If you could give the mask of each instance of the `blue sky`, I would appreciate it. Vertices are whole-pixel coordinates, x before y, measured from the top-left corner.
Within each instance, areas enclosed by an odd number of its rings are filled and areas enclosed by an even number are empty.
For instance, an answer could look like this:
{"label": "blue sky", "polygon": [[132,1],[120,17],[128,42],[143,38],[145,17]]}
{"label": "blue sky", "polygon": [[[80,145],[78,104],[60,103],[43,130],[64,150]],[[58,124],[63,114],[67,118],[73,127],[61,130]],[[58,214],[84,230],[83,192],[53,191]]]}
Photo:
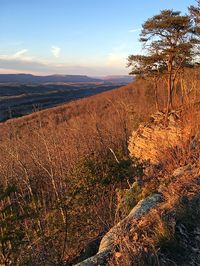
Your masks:
{"label": "blue sky", "polygon": [[48,74],[86,74],[95,76],[98,75],[127,74],[126,59],[129,54],[139,53],[142,50],[138,39],[142,23],[150,17],[156,14],[161,10],[166,9],[170,9],[179,10],[186,14],[188,5],[195,4],[195,0],[0,0],[0,8],[1,12],[0,21],[0,73],[29,73],[45,75]]}

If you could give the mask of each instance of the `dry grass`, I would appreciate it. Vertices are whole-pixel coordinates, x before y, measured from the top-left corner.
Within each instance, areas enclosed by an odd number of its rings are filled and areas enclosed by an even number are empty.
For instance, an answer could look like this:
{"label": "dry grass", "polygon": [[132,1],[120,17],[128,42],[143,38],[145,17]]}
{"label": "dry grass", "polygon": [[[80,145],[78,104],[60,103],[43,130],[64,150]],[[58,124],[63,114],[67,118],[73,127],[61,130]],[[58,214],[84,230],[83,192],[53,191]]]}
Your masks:
{"label": "dry grass", "polygon": [[[10,120],[0,125],[0,185],[4,190],[9,184],[17,187],[16,198],[14,194],[7,196],[5,202],[1,201],[1,212],[6,204],[16,199],[20,207],[20,215],[30,208],[35,216],[27,218],[26,222],[31,230],[24,229],[24,221],[19,222],[26,233],[27,244],[32,249],[20,248],[27,251],[27,256],[19,257],[24,260],[28,259],[36,262],[35,253],[39,259],[46,257],[46,261],[51,260],[54,264],[65,258],[72,256],[103,229],[112,226],[114,220],[115,204],[115,188],[122,185],[117,172],[114,180],[113,169],[119,170],[119,166],[110,150],[111,148],[121,162],[127,157],[127,141],[131,131],[141,121],[148,117],[148,113],[154,110],[153,104],[147,104],[145,109],[141,108],[142,102],[146,101],[145,89],[141,88],[144,84],[140,83],[77,101],[58,107],[36,113],[21,118]],[[113,183],[104,184],[101,180],[109,183],[108,174]],[[18,254],[11,246],[11,254]]]}
{"label": "dry grass", "polygon": [[[128,160],[127,142],[132,130],[136,129],[139,123],[147,119],[149,115],[155,111],[155,101],[151,82],[142,80],[119,89],[73,102],[54,108],[36,113],[20,118],[10,120],[5,123],[0,124],[0,187],[5,189],[10,185],[16,186],[17,190],[1,199],[1,218],[8,221],[3,230],[10,232],[9,227],[17,231],[19,225],[25,235],[25,241],[14,243],[14,248],[8,240],[8,254],[9,260],[13,260],[15,265],[19,265],[23,263],[32,263],[32,265],[57,265],[66,258],[72,256],[103,229],[113,225],[116,205],[115,189],[127,186],[128,171],[119,165],[110,150],[112,150],[121,164]],[[149,220],[144,220],[143,225],[138,224],[134,225],[141,228],[141,235],[135,236],[135,244],[131,246],[131,241],[126,238],[126,245],[121,247],[126,251],[115,263],[121,262],[124,255],[135,259],[138,251],[142,254],[153,253],[157,254],[151,233],[148,237]],[[13,221],[12,214],[3,214],[4,208],[11,203],[16,204],[19,208],[17,215],[21,220]],[[159,87],[159,105],[162,110],[165,103],[165,85],[163,81]],[[126,173],[120,177],[118,172]]]}
{"label": "dry grass", "polygon": [[[199,153],[199,143],[198,145],[200,128],[199,129],[200,117],[200,113],[199,108],[194,105],[190,105],[182,109],[179,114],[180,118],[178,123],[182,133],[180,141],[178,146],[168,149],[164,151],[163,156],[161,160],[164,161],[163,167],[165,170],[166,175],[171,174],[174,169],[190,164],[192,165],[198,161]],[[162,148],[162,143],[160,145]]]}
{"label": "dry grass", "polygon": [[[184,131],[187,127],[187,138],[184,138],[181,146],[172,148],[168,150],[163,151],[164,164],[162,165],[162,169],[157,170],[148,182],[148,186],[144,183],[142,190],[145,191],[152,185],[156,191],[162,192],[164,198],[164,202],[160,204],[157,208],[150,211],[146,216],[139,220],[132,223],[130,231],[121,236],[121,241],[118,247],[108,265],[122,265],[127,266],[134,265],[153,265],[190,265],[190,263],[199,263],[198,257],[194,250],[200,249],[200,242],[198,238],[198,232],[200,224],[200,215],[199,211],[200,197],[199,191],[200,187],[199,178],[200,171],[199,164],[200,149],[199,142],[199,135],[200,113],[198,108],[193,106],[182,111],[181,118],[181,124]],[[180,168],[179,174],[173,175],[174,170],[180,167],[185,167],[183,172]]]}
{"label": "dry grass", "polygon": [[[184,245],[185,237],[194,243],[195,243],[192,234],[198,228],[200,216],[199,209],[199,190],[198,177],[197,173],[192,173],[191,175],[187,174],[183,176],[174,182],[164,191],[165,201],[156,208],[152,210],[143,218],[131,224],[131,229],[129,233],[121,236],[121,241],[118,247],[108,265],[123,265],[125,266],[134,265],[138,266],[143,265],[188,265],[192,255],[191,250],[195,246],[189,246],[188,244],[186,251]],[[184,228],[186,236],[182,235],[181,228]],[[198,248],[200,248],[200,244],[198,241]],[[180,256],[176,256],[178,252]],[[185,264],[180,264],[184,262]]]}

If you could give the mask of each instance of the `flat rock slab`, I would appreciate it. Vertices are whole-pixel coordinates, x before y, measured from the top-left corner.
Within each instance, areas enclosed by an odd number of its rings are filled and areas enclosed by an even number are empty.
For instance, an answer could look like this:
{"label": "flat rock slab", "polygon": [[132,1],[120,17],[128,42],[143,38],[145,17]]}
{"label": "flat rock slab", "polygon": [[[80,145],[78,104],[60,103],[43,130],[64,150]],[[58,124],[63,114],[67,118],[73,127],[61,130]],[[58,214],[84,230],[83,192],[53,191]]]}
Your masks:
{"label": "flat rock slab", "polygon": [[75,265],[78,266],[102,266],[106,265],[106,263],[113,249],[117,244],[117,240],[119,236],[123,234],[124,232],[128,232],[131,228],[131,224],[133,221],[141,218],[150,211],[150,210],[163,201],[163,199],[162,195],[157,193],[142,200],[134,207],[127,217],[122,220],[117,224],[113,227],[110,230],[102,239],[100,244],[98,253],[94,256],[87,259]]}
{"label": "flat rock slab", "polygon": [[145,199],[141,200],[131,211],[127,217],[126,217],[113,227],[110,230],[102,239],[99,248],[99,252],[101,252],[105,250],[112,249],[115,245],[117,241],[117,238],[124,232],[128,231],[130,228],[133,221],[142,217],[151,209],[157,204],[161,202],[162,200],[162,195],[160,194],[155,194],[151,196],[150,196]]}

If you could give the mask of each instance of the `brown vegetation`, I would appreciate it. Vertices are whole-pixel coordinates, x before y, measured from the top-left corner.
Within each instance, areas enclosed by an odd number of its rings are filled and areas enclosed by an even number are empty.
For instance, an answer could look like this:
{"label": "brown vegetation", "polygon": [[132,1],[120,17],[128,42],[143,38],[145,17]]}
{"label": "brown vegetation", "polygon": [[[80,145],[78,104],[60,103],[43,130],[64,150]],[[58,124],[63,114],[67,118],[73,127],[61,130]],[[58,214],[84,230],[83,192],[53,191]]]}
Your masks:
{"label": "brown vegetation", "polygon": [[[69,103],[62,106],[39,112],[20,118],[10,120],[0,125],[0,188],[1,218],[1,264],[6,265],[53,265],[60,264],[74,256],[91,239],[112,226],[116,218],[115,214],[117,207],[117,189],[127,188],[142,173],[142,169],[136,160],[133,165],[128,155],[127,144],[132,131],[136,129],[140,123],[144,121],[156,110],[155,99],[153,91],[153,84],[151,80],[137,80],[136,82],[116,90]],[[159,105],[161,109],[165,104],[165,81],[161,80],[159,84]],[[198,98],[197,89],[199,85],[195,83],[192,91],[188,95],[188,103],[196,102]],[[185,85],[191,81],[196,73],[191,72],[183,81]],[[181,98],[180,82],[177,86],[176,96]],[[144,195],[148,195],[149,188],[145,187]],[[149,182],[149,187],[154,190],[154,183]],[[176,101],[176,106],[180,105],[181,101]]]}
{"label": "brown vegetation", "polygon": [[[146,91],[151,89],[150,83],[138,82],[117,90],[70,103],[62,106],[43,111],[21,118],[10,120],[0,125],[1,138],[0,149],[1,200],[2,234],[2,251],[1,260],[5,265],[31,263],[38,265],[44,260],[43,265],[56,264],[74,253],[81,248],[83,244],[103,230],[110,227],[114,221],[115,203],[115,186],[122,186],[128,178],[133,178],[131,170],[130,160],[127,156],[127,143],[130,132],[154,110],[153,101],[147,99],[152,97]],[[13,206],[17,206],[15,216],[13,217]],[[141,105],[147,101],[145,108]],[[20,231],[22,235],[18,235]]]}
{"label": "brown vegetation", "polygon": [[[139,220],[129,225],[129,233],[120,234],[114,254],[109,263],[113,265],[189,265],[190,261],[195,265],[199,265],[199,252],[200,248],[199,229],[199,161],[200,151],[199,131],[200,117],[199,105],[200,99],[199,50],[199,1],[197,1],[198,7],[189,7],[189,15],[182,16],[180,12],[165,10],[144,23],[140,39],[148,46],[147,56],[129,56],[129,66],[133,67],[132,74],[140,75],[134,83],[118,89],[19,118],[0,124],[0,264],[5,266],[14,265],[70,265],[76,254],[82,250],[87,242],[96,237],[97,239],[115,223],[117,219],[122,218],[142,199],[156,192],[164,194],[164,202]],[[180,141],[173,142],[174,135],[168,140],[174,144],[167,146],[167,134],[159,130],[165,138],[156,139],[152,149],[159,149],[159,159],[156,166],[140,160],[134,157],[130,159],[128,152],[128,143],[131,133],[154,112],[159,108],[164,118],[159,123],[159,127],[168,132],[169,121],[168,116],[173,106],[179,113],[179,130],[186,133]],[[151,145],[152,138],[147,139]]]}
{"label": "brown vegetation", "polygon": [[[132,223],[128,233],[121,234],[119,247],[108,264],[111,265],[166,265],[199,265],[200,259],[199,255],[200,245],[199,237],[200,221],[199,209],[200,203],[199,184],[199,174],[200,170],[199,165],[200,146],[199,133],[200,113],[199,106],[191,107],[181,111],[181,122],[183,131],[187,126],[187,131],[190,132],[182,141],[180,145],[162,150],[162,155],[161,164],[158,168],[154,167],[154,171],[151,171],[151,175],[141,177],[143,182],[138,195],[141,198],[155,192],[162,193],[164,200],[157,208],[150,211],[150,213]],[[166,143],[160,140],[159,147],[166,147]]]}

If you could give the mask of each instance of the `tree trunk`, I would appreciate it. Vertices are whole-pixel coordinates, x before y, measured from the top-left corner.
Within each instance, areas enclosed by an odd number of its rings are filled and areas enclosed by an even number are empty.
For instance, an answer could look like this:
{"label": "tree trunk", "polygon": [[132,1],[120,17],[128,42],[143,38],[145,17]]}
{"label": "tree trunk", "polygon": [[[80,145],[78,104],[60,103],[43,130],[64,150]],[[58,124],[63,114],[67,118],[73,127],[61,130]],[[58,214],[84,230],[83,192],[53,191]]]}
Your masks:
{"label": "tree trunk", "polygon": [[157,81],[155,77],[154,82],[154,89],[155,99],[156,111],[159,111],[158,99],[157,86]]}
{"label": "tree trunk", "polygon": [[168,93],[167,108],[167,114],[168,114],[172,107],[172,59],[171,56],[168,62]]}

